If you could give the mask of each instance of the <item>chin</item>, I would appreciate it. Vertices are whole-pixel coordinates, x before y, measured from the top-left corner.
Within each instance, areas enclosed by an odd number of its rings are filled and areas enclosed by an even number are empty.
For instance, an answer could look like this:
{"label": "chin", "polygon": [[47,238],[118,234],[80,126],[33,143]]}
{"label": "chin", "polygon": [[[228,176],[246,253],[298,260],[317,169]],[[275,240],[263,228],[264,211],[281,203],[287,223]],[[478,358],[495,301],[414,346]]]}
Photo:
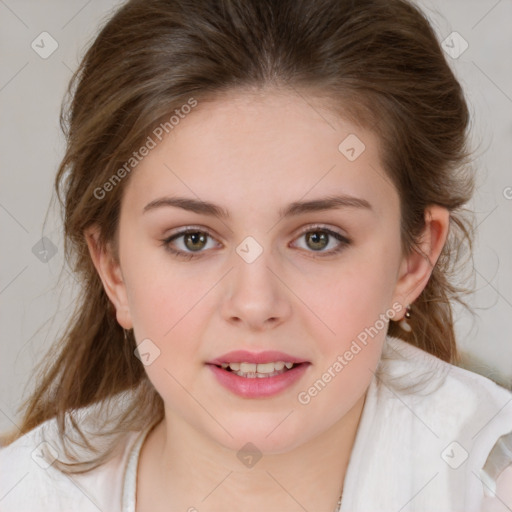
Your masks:
{"label": "chin", "polygon": [[250,424],[245,421],[238,424],[225,425],[232,438],[224,430],[222,436],[215,436],[218,443],[222,445],[226,448],[238,452],[249,452],[253,450],[265,455],[275,455],[288,452],[295,448],[306,441],[302,426],[300,433],[292,430],[289,425],[284,426],[283,415],[276,421],[258,421],[257,425],[254,422]]}

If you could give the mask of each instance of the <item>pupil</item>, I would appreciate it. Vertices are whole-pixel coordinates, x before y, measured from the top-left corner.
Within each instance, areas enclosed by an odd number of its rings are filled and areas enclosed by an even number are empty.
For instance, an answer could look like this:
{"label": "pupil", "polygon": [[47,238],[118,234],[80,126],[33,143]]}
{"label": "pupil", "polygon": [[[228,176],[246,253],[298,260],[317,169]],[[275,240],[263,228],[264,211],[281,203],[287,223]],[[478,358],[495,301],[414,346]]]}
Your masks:
{"label": "pupil", "polygon": [[[327,240],[328,236],[326,232],[316,231],[306,234],[308,243],[312,249],[317,250],[324,248],[327,244]],[[312,241],[312,246],[311,244]]]}
{"label": "pupil", "polygon": [[[196,232],[192,233],[188,233],[185,238],[185,243],[188,249],[192,250],[196,250],[201,249],[206,242],[206,237],[204,233],[199,232]],[[192,244],[187,243],[188,241],[192,241]]]}

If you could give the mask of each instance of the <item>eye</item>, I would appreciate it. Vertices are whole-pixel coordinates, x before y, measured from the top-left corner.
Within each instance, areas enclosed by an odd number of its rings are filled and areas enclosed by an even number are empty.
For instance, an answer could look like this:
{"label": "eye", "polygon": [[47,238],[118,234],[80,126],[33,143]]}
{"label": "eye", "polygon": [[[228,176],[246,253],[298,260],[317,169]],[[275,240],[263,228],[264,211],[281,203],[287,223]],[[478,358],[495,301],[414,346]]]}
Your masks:
{"label": "eye", "polygon": [[[319,256],[329,256],[340,252],[352,242],[349,239],[337,232],[322,226],[311,226],[299,235],[298,239],[304,237],[306,247],[301,247],[310,252],[314,252],[319,253]],[[326,250],[325,249],[330,247],[330,249]]]}
{"label": "eye", "polygon": [[[196,228],[191,227],[178,232],[163,240],[162,243],[166,250],[177,256],[189,259],[201,256],[205,249],[209,249],[213,247],[208,246],[208,241],[213,239],[209,232]],[[173,247],[173,243],[178,247],[178,248]]]}
{"label": "eye", "polygon": [[[206,252],[206,249],[210,249],[215,247],[212,235],[206,230],[193,227],[187,227],[187,228],[173,234],[161,242],[165,250],[178,257],[189,260],[200,257]],[[340,252],[352,242],[349,239],[337,232],[322,226],[310,226],[298,236],[298,240],[304,236],[306,247],[301,247],[308,252],[317,253],[320,257],[333,255]],[[324,249],[331,247],[328,251]]]}

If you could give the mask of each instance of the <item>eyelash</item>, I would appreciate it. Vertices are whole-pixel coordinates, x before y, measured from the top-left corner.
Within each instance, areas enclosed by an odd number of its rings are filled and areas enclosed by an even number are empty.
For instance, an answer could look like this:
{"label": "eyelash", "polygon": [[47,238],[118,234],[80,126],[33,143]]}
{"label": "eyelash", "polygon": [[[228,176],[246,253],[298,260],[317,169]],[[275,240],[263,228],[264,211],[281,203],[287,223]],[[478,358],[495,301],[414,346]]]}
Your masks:
{"label": "eyelash", "polygon": [[[210,232],[203,228],[197,228],[192,226],[176,233],[165,239],[161,240],[162,244],[166,250],[175,256],[188,260],[200,257],[204,254],[204,251],[199,251],[196,253],[182,251],[172,248],[170,244],[174,240],[191,233],[198,233],[205,234],[212,239],[214,238]],[[353,242],[339,233],[320,225],[314,225],[309,227],[298,235],[297,238],[311,232],[321,232],[326,233],[340,242],[340,243],[336,248],[326,252],[316,252],[315,258],[331,256],[340,253],[345,247],[350,245]],[[315,253],[315,251],[306,251],[309,252]]]}

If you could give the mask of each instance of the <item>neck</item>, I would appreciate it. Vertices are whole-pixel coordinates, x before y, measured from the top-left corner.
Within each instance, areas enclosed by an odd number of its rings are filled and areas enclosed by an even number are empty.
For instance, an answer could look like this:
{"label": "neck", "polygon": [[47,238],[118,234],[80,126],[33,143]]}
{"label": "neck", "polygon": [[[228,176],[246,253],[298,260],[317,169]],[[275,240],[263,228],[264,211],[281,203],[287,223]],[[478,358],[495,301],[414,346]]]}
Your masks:
{"label": "neck", "polygon": [[364,394],[349,412],[330,428],[312,439],[287,452],[276,454],[265,454],[251,467],[244,467],[237,456],[237,452],[220,445],[196,430],[179,417],[169,415],[150,432],[141,450],[137,494],[137,511],[179,510],[209,512],[234,509],[247,511],[278,510],[285,512],[302,512],[307,509],[322,512],[333,512],[337,506],[365,400]]}

